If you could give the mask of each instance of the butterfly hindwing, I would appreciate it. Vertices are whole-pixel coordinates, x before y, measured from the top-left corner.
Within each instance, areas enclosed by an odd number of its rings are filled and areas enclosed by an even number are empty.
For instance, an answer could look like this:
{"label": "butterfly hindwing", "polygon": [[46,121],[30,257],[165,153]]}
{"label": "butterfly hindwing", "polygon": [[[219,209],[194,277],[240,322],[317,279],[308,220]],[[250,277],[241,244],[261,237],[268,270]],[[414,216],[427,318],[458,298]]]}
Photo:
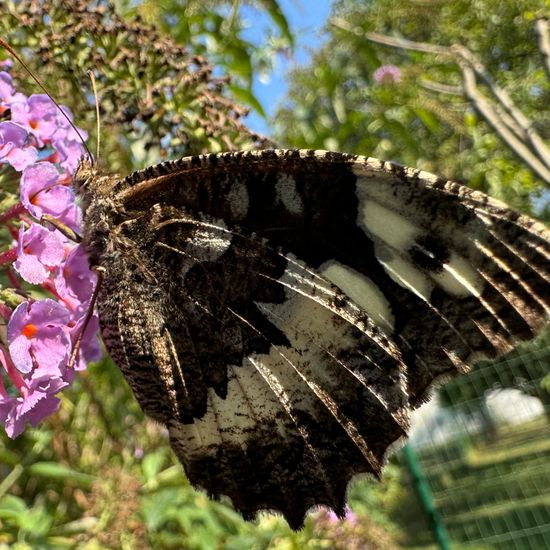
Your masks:
{"label": "butterfly hindwing", "polygon": [[[299,526],[308,507],[323,503],[342,513],[347,482],[355,472],[379,473],[388,447],[407,433],[409,410],[423,401],[434,379],[464,371],[479,356],[493,356],[532,336],[544,324],[550,304],[548,261],[550,251],[548,230],[480,193],[425,173],[366,158],[325,152],[280,150],[205,155],[162,164],[107,185],[87,188],[86,239],[91,256],[105,269],[105,286],[100,290],[99,307],[106,346],[126,376],[145,412],[168,426],[173,447],[191,481],[215,496],[227,495],[247,518],[263,508],[281,510],[292,526]],[[111,227],[106,239],[95,228]]]}

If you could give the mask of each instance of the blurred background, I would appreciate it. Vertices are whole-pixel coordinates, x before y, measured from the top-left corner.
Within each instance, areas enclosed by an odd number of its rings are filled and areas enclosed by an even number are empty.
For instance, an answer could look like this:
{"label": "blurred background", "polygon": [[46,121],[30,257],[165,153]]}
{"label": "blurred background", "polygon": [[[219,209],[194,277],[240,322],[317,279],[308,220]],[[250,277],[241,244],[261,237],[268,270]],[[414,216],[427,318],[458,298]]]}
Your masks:
{"label": "blurred background", "polygon": [[[329,149],[373,156],[415,166],[463,181],[547,222],[550,218],[550,111],[550,37],[547,0],[308,0],[190,1],[178,0],[65,1],[1,0],[0,34],[20,52],[60,103],[70,106],[78,125],[90,131],[90,149],[95,145],[93,100],[85,71],[92,68],[97,78],[103,130],[102,160],[111,171],[125,173],[163,160],[195,153],[272,145]],[[280,517],[264,514],[255,523],[244,523],[227,502],[216,503],[190,488],[169,448],[165,433],[142,415],[118,369],[107,359],[90,367],[64,396],[60,411],[37,429],[29,429],[15,441],[0,434],[0,548],[247,549],[406,549],[533,550],[550,548],[550,332],[495,362],[481,362],[467,375],[449,382],[435,392],[433,401],[416,412],[411,441],[391,458],[381,483],[358,478],[350,489],[350,508],[343,522],[321,509],[311,514],[303,531],[294,534]],[[39,91],[17,64],[12,70],[20,89],[30,94]]]}

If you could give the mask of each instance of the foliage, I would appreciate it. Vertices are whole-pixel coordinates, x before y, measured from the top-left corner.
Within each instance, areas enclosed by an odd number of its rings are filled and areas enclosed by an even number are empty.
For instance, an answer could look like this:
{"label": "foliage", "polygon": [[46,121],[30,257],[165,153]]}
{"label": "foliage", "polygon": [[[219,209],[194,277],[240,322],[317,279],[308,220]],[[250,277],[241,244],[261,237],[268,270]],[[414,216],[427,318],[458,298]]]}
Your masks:
{"label": "foliage", "polygon": [[[330,39],[314,56],[309,66],[298,69],[293,73],[288,97],[276,117],[277,137],[288,145],[348,151],[393,160],[466,181],[472,186],[484,190],[526,211],[544,212],[545,205],[542,182],[497,135],[465,96],[462,65],[449,48],[456,43],[465,45],[482,63],[497,85],[506,90],[537,131],[547,139],[550,134],[550,116],[546,107],[550,98],[550,87],[533,28],[535,19],[548,13],[546,0],[507,2],[492,0],[471,0],[419,2],[402,2],[398,0],[341,0],[328,28]],[[427,53],[381,44],[380,34],[398,42],[406,39],[437,46],[439,53]],[[398,82],[377,82],[374,77],[375,71],[384,64],[399,67],[401,77]],[[490,96],[488,86],[479,86],[482,99]]]}
{"label": "foliage", "polygon": [[[263,108],[253,93],[253,76],[258,75],[265,75],[270,73],[279,55],[292,49],[293,39],[287,19],[276,0],[221,1],[188,0],[184,2],[177,0],[168,0],[161,2],[154,0],[143,0],[137,3],[125,0],[118,3],[121,9],[129,16],[139,14],[146,21],[156,24],[195,54],[206,57],[214,66],[232,77],[229,87],[234,97],[264,115]],[[261,43],[253,43],[247,36],[247,17],[245,11],[246,7],[256,13],[255,22],[260,14],[264,12],[272,25],[264,25]]]}
{"label": "foliage", "polygon": [[[107,1],[99,0],[93,2],[56,0],[45,3],[36,0],[4,1],[0,29],[12,46],[26,56],[31,68],[44,81],[60,103],[66,104],[77,114],[78,125],[90,129],[94,127],[94,110],[90,104],[92,96],[86,70],[93,68],[97,84],[103,134],[106,144],[100,153],[113,172],[141,167],[166,158],[174,158],[200,152],[247,148],[263,143],[260,138],[246,129],[240,120],[247,111],[230,99],[227,78],[214,76],[214,69],[206,59],[190,52],[169,38],[136,20],[126,21],[120,18]],[[13,68],[19,72],[21,82],[29,82],[31,90],[36,91],[36,87],[18,66]]]}

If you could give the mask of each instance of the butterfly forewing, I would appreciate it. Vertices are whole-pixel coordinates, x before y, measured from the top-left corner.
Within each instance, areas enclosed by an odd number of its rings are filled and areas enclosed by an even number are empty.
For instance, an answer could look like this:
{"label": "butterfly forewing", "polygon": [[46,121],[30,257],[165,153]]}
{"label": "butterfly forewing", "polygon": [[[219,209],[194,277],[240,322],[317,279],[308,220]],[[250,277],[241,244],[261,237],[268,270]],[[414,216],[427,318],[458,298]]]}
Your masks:
{"label": "butterfly forewing", "polygon": [[265,508],[282,511],[292,526],[300,526],[307,508],[323,503],[342,513],[347,482],[358,471],[378,475],[389,446],[407,433],[409,411],[423,401],[434,379],[464,371],[474,358],[507,351],[520,339],[530,338],[545,323],[550,301],[548,263],[550,251],[548,230],[481,194],[429,174],[362,157],[325,152],[277,150],[207,155],[159,165],[108,184],[80,186],[87,205],[85,241],[91,256],[106,272],[98,303],[106,346],[128,380],[145,412],[168,426],[172,444],[192,483],[217,496],[228,495],[246,518]]}

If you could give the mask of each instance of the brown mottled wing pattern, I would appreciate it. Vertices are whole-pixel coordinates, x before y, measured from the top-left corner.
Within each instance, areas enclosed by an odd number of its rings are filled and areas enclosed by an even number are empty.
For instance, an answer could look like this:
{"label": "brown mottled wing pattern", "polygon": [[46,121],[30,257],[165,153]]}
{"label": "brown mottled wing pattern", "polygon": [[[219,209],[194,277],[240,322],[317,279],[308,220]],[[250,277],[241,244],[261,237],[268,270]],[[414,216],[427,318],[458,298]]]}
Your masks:
{"label": "brown mottled wing pattern", "polygon": [[227,495],[247,519],[261,509],[280,510],[294,528],[301,525],[306,511],[315,504],[326,504],[342,514],[347,483],[354,474],[366,471],[378,476],[389,446],[407,434],[409,411],[423,402],[434,379],[465,371],[475,357],[492,357],[533,336],[545,323],[550,306],[549,233],[544,227],[482,194],[430,174],[363,157],[324,152],[276,150],[206,155],[158,165],[120,180],[76,181],[86,207],[86,241],[91,259],[106,271],[98,302],[105,345],[123,371],[144,411],[167,426],[172,446],[192,483],[215,497]]}

